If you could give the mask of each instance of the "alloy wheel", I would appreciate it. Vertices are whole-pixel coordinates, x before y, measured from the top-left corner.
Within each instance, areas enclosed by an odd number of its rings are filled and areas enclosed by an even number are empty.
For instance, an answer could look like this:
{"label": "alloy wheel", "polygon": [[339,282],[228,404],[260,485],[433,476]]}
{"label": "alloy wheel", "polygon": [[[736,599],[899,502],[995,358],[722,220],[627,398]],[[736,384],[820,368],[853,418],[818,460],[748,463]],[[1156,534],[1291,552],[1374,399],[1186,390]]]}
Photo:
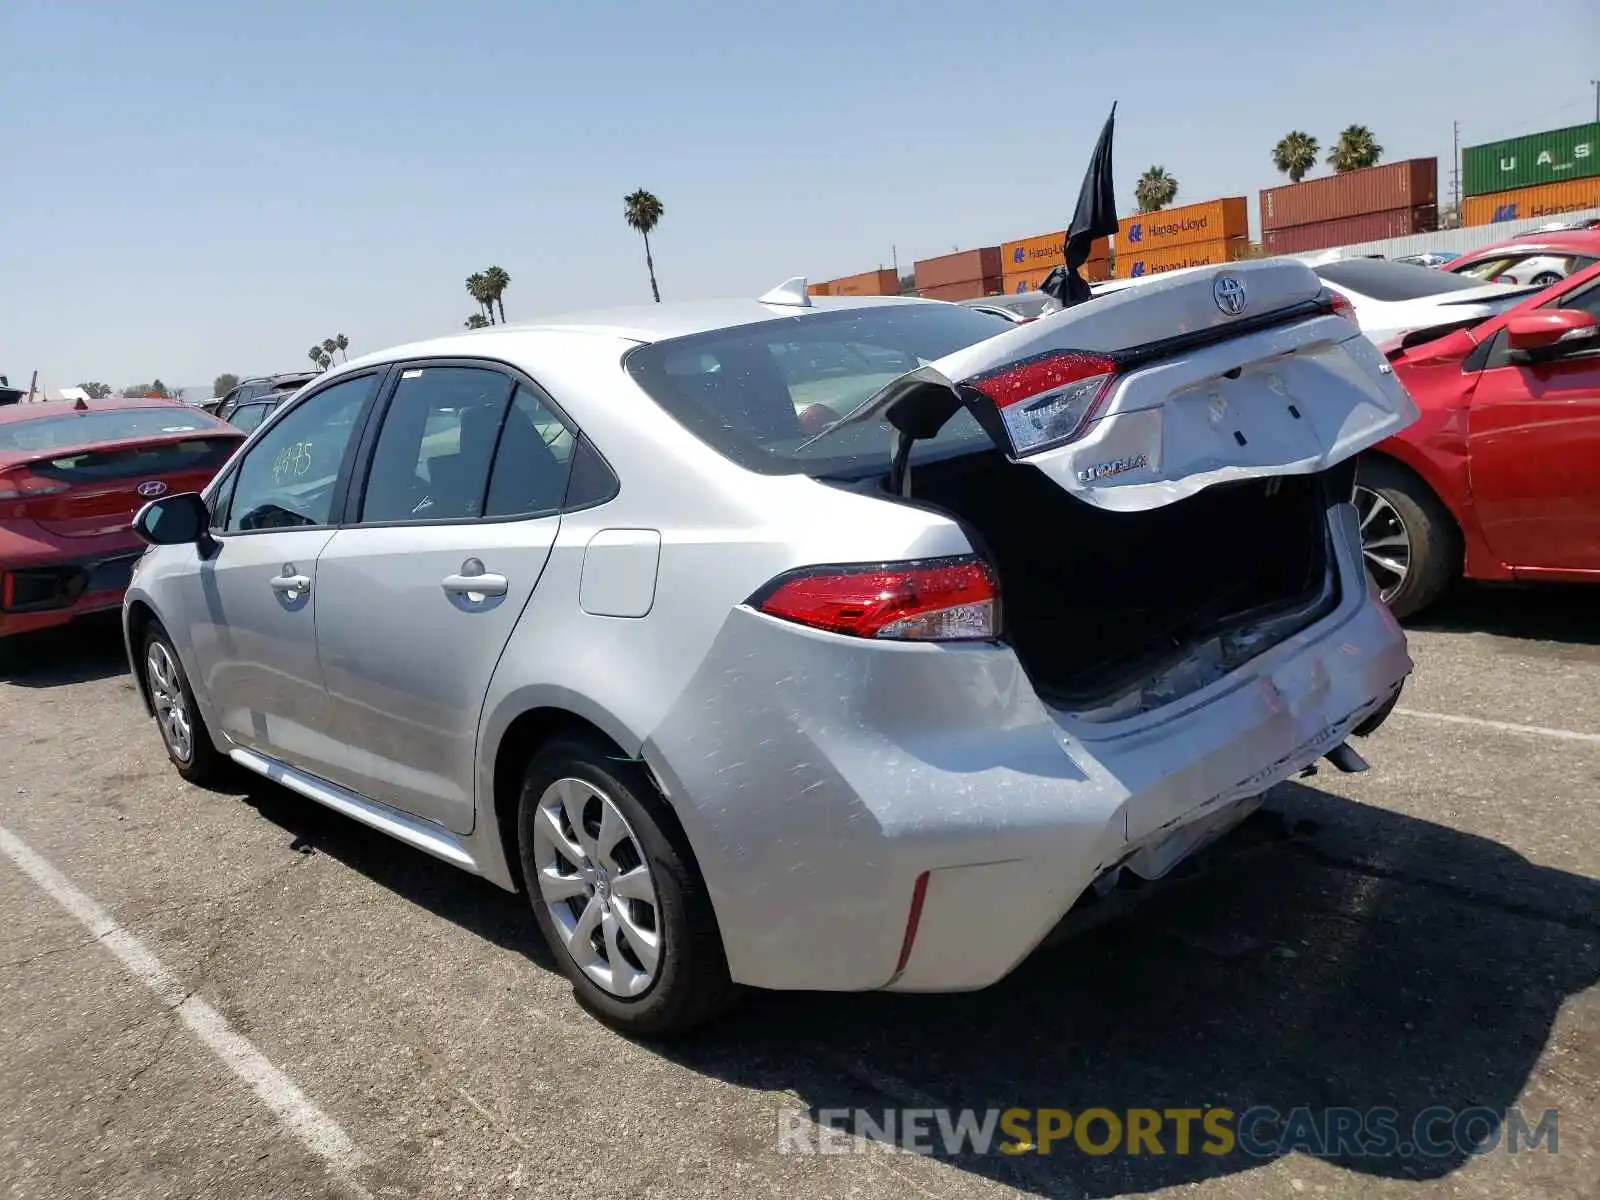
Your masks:
{"label": "alloy wheel", "polygon": [[1405,583],[1411,567],[1411,537],[1403,519],[1397,509],[1377,491],[1357,486],[1354,499],[1360,521],[1363,555],[1367,572],[1377,588],[1383,601],[1389,603]]}
{"label": "alloy wheel", "polygon": [[533,857],[539,893],[567,953],[590,980],[610,994],[626,999],[640,995],[656,980],[662,958],[662,921],[654,880],[635,833],[614,801],[589,781],[568,777],[553,781],[538,801],[533,830]]}
{"label": "alloy wheel", "polygon": [[147,678],[163,739],[174,756],[187,764],[193,752],[193,729],[176,662],[165,644],[153,640],[147,651]]}

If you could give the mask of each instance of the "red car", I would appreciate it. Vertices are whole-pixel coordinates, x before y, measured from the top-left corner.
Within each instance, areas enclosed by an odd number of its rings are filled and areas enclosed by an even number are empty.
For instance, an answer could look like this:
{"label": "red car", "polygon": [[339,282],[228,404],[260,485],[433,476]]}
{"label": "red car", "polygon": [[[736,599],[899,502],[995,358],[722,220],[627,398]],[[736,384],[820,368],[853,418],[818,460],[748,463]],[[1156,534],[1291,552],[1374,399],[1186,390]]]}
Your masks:
{"label": "red car", "polygon": [[171,492],[199,491],[245,438],[243,432],[191,405],[148,397],[0,406],[0,638],[68,622],[78,615],[119,606],[133,564],[145,545],[131,530],[131,519],[146,500]]}
{"label": "red car", "polygon": [[1548,286],[1576,274],[1600,260],[1600,229],[1530,233],[1486,246],[1452,260],[1443,267],[1451,273],[1472,275],[1486,281],[1541,286]]}
{"label": "red car", "polygon": [[1362,458],[1356,496],[1369,575],[1398,617],[1416,613],[1438,597],[1453,579],[1600,581],[1600,270],[1599,263],[1482,322],[1427,340],[1426,333],[1412,333],[1384,348],[1398,376],[1420,408],[1419,421]]}

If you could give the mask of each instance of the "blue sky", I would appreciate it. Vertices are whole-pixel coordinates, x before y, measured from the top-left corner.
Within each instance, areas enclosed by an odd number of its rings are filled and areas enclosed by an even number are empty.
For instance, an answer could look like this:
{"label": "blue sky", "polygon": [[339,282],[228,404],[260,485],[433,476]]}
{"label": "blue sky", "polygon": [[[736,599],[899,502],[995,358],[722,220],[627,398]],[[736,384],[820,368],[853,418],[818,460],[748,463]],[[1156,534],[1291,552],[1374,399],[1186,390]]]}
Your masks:
{"label": "blue sky", "polygon": [[1138,0],[1107,4],[933,0],[559,4],[509,0],[282,0],[255,6],[196,0],[5,0],[0,6],[0,158],[7,180],[0,220],[0,372],[61,386],[81,381],[207,383],[217,373],[303,368],[310,343],[343,331],[358,351],[457,329],[474,307],[462,284],[470,271],[497,262],[514,276],[505,304],[510,319],[649,298],[641,245],[621,221],[621,196],[647,186],[667,207],[653,247],[665,299],[756,293],[794,273],[819,279],[915,259],[1062,227],[1068,219],[1092,142],[1112,98],[1120,101],[1115,156],[1119,196],[1127,206],[1137,172],[1158,162],[1179,179],[1181,204],[1275,184],[1268,150],[1285,131],[1302,127],[1327,143],[1349,122],[1370,125],[1391,159],[1436,154],[1447,172],[1453,119],[1465,144],[1592,119],[1600,56],[1600,13],[1593,0],[1419,0],[1309,5]]}

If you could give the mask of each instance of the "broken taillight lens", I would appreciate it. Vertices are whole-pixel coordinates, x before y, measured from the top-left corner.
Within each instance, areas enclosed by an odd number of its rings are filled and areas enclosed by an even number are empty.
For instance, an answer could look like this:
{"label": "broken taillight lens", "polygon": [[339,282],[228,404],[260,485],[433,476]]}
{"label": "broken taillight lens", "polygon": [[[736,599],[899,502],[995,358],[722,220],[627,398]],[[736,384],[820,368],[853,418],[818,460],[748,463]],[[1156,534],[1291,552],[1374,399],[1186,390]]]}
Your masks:
{"label": "broken taillight lens", "polygon": [[6,471],[0,471],[0,501],[25,499],[54,494],[69,490],[70,483],[38,476],[27,471],[25,467],[16,467]]}
{"label": "broken taillight lens", "polygon": [[1116,381],[1116,362],[1102,355],[1074,352],[1057,352],[1007,366],[969,380],[966,385],[990,400],[1000,413],[1013,449],[1019,455],[1035,452],[1079,437]]}
{"label": "broken taillight lens", "polygon": [[779,577],[751,599],[751,606],[768,615],[837,634],[878,639],[924,641],[988,640],[999,636],[998,583],[986,563],[973,556],[917,562],[806,568]]}
{"label": "broken taillight lens", "polygon": [[1335,315],[1342,316],[1354,323],[1358,323],[1354,303],[1347,297],[1338,293],[1331,293],[1331,300],[1332,310]]}

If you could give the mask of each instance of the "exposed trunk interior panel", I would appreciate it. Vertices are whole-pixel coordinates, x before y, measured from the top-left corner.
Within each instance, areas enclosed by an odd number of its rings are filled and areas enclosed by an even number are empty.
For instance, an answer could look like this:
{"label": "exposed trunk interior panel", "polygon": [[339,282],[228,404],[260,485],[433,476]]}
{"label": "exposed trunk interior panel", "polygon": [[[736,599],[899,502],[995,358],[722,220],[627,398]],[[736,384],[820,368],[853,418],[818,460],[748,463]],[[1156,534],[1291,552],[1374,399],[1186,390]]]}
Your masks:
{"label": "exposed trunk interior panel", "polygon": [[[1108,512],[1075,499],[1035,469],[993,452],[918,465],[912,473],[912,501],[949,512],[961,519],[998,570],[1006,635],[1041,696],[1073,706],[1100,701],[1147,679],[1220,634],[1254,629],[1284,613],[1307,610],[1296,628],[1311,622],[1328,601],[1326,510],[1330,498],[1321,475],[1286,476],[1213,486],[1190,498],[1151,510],[1129,513]],[[1246,647],[1245,658],[1266,646]]]}

